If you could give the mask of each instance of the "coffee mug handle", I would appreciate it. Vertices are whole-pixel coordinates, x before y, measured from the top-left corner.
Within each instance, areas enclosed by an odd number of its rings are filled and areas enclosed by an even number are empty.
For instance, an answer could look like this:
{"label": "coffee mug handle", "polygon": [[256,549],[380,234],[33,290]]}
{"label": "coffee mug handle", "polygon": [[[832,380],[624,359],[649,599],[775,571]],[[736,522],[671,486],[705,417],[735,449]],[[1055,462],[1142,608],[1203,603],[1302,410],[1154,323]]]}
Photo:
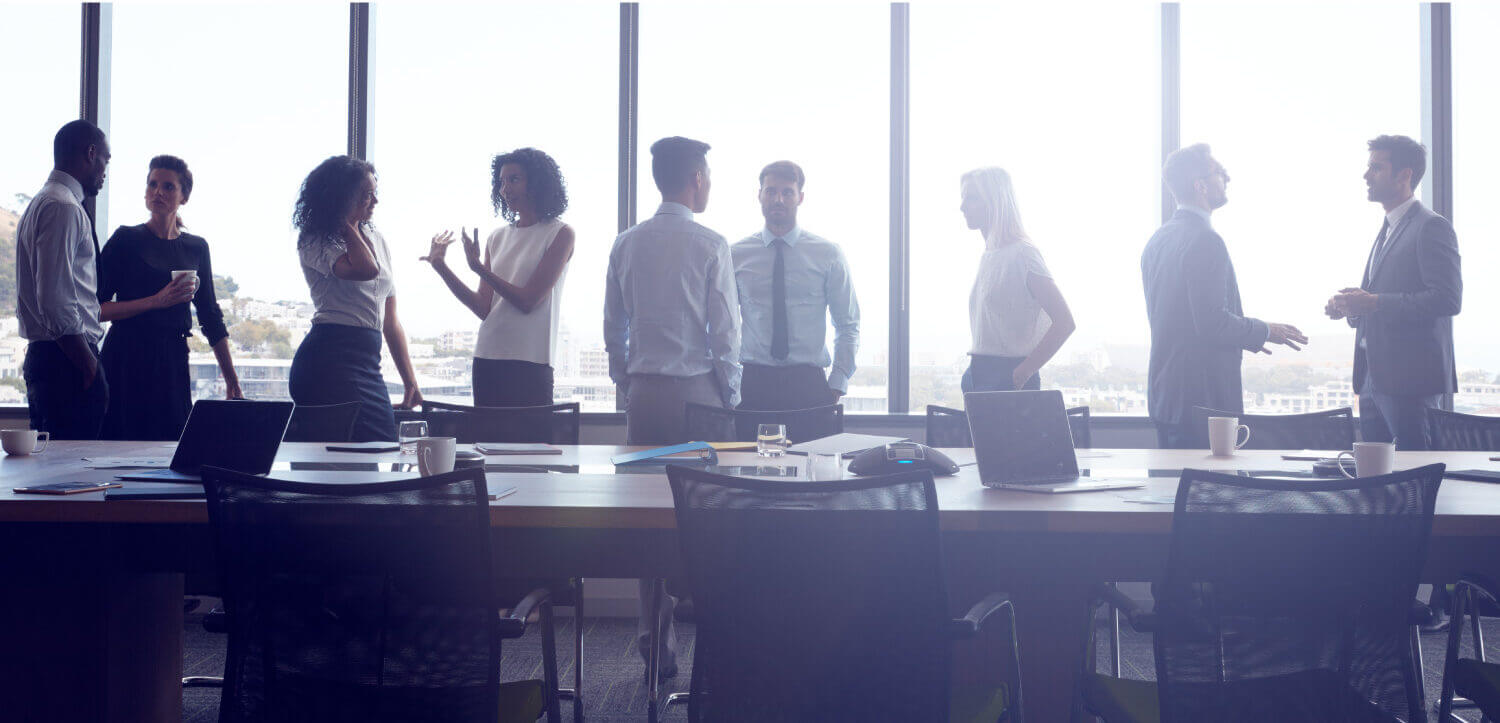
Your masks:
{"label": "coffee mug handle", "polygon": [[432,451],[431,447],[425,447],[420,449],[419,472],[420,476],[428,476],[431,468],[430,463],[430,458]]}
{"label": "coffee mug handle", "polygon": [[1351,462],[1354,461],[1354,452],[1346,450],[1340,452],[1336,458],[1338,462],[1338,469],[1347,479],[1357,479],[1357,467],[1356,470],[1356,474],[1350,474],[1346,469],[1343,463],[1344,456],[1348,455]]}
{"label": "coffee mug handle", "polygon": [[41,446],[34,447],[33,453],[42,453],[46,448],[50,440],[50,433],[45,431],[38,432],[37,439]]}
{"label": "coffee mug handle", "polygon": [[1244,436],[1242,440],[1238,441],[1235,445],[1236,450],[1241,449],[1249,441],[1251,432],[1249,427],[1245,425],[1239,425],[1236,434],[1237,438],[1240,431],[1243,432]]}

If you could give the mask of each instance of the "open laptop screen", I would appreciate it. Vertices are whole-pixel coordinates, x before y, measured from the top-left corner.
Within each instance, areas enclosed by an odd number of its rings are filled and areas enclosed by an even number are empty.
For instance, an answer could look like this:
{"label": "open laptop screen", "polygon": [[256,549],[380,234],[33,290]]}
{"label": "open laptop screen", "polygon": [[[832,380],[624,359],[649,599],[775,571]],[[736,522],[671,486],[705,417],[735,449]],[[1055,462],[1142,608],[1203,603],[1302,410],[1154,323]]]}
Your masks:
{"label": "open laptop screen", "polygon": [[264,474],[270,471],[294,406],[292,402],[230,400],[199,400],[194,404],[169,467],[176,473],[197,475],[205,464],[252,474]]}
{"label": "open laptop screen", "polygon": [[1057,390],[1038,391],[972,392],[964,395],[977,464],[983,481],[987,484],[1037,484],[1077,479],[1079,474],[1071,433],[1061,392]]}

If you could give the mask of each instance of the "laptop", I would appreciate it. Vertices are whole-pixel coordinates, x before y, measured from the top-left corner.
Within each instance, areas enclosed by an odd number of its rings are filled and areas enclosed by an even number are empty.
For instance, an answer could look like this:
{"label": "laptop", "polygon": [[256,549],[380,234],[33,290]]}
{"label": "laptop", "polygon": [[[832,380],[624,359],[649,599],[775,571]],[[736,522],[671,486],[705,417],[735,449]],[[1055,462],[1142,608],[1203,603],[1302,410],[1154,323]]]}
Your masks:
{"label": "laptop", "polygon": [[295,405],[291,402],[231,400],[200,400],[193,405],[168,469],[117,475],[116,479],[132,481],[201,483],[200,471],[203,466],[214,466],[252,474],[264,474],[270,471]]}
{"label": "laptop", "polygon": [[1040,391],[972,392],[965,394],[966,409],[981,481],[987,487],[1051,494],[1145,487],[1145,479],[1105,479],[1080,476],[1062,394],[1057,390]]}

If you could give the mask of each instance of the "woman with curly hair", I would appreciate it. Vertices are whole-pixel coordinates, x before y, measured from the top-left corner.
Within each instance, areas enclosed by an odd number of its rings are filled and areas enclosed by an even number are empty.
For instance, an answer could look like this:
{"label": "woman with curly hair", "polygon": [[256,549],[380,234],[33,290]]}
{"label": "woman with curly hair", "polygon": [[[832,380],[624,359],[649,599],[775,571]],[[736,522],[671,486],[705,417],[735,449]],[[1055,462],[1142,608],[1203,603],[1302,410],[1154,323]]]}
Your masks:
{"label": "woman with curly hair", "polygon": [[397,437],[392,404],[380,371],[380,350],[382,333],[406,389],[399,408],[410,408],[422,402],[408,353],[406,336],[396,314],[396,299],[389,251],[386,242],[370,222],[377,202],[375,168],[365,161],[346,156],[334,156],[324,161],[306,177],[292,218],[299,231],[298,251],[315,310],[311,329],[296,352],[290,372],[290,394],[297,404],[322,405],[357,401],[361,403],[353,435],[353,441],[395,441]]}
{"label": "woman with curly hair", "polygon": [[492,202],[497,214],[510,223],[491,232],[482,261],[478,243],[478,228],[471,239],[466,230],[461,233],[468,266],[479,276],[481,284],[472,290],[446,265],[444,254],[453,237],[450,231],[434,237],[428,255],[421,259],[431,264],[454,295],[481,320],[473,363],[472,386],[475,406],[533,406],[553,404],[553,366],[564,276],[574,249],[574,231],[559,218],[568,206],[565,184],[555,160],[540,150],[524,148],[496,156],[492,163]]}

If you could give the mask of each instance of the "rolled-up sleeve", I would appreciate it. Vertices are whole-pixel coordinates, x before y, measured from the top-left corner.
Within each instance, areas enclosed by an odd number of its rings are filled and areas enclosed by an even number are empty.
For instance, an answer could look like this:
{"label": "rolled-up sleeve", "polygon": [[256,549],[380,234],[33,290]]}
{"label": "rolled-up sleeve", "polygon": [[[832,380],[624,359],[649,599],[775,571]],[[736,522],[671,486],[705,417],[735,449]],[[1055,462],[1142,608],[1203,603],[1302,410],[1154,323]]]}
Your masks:
{"label": "rolled-up sleeve", "polygon": [[825,295],[828,301],[830,317],[835,330],[834,354],[828,380],[829,388],[847,394],[849,381],[856,370],[855,359],[859,341],[860,312],[847,261],[842,251],[838,250],[826,279]]}
{"label": "rolled-up sleeve", "polygon": [[713,365],[723,388],[721,392],[726,405],[733,408],[739,404],[742,369],[740,362],[740,345],[741,323],[737,290],[732,259],[727,244],[719,239],[708,273],[709,284],[707,299],[708,344]]}
{"label": "rolled-up sleeve", "polygon": [[86,334],[88,315],[97,303],[97,297],[91,299],[92,304],[85,304],[85,297],[96,292],[80,285],[75,277],[74,269],[78,259],[80,243],[90,243],[85,217],[80,220],[78,210],[59,203],[48,203],[37,211],[37,242],[33,251],[33,283],[39,314],[50,338]]}

